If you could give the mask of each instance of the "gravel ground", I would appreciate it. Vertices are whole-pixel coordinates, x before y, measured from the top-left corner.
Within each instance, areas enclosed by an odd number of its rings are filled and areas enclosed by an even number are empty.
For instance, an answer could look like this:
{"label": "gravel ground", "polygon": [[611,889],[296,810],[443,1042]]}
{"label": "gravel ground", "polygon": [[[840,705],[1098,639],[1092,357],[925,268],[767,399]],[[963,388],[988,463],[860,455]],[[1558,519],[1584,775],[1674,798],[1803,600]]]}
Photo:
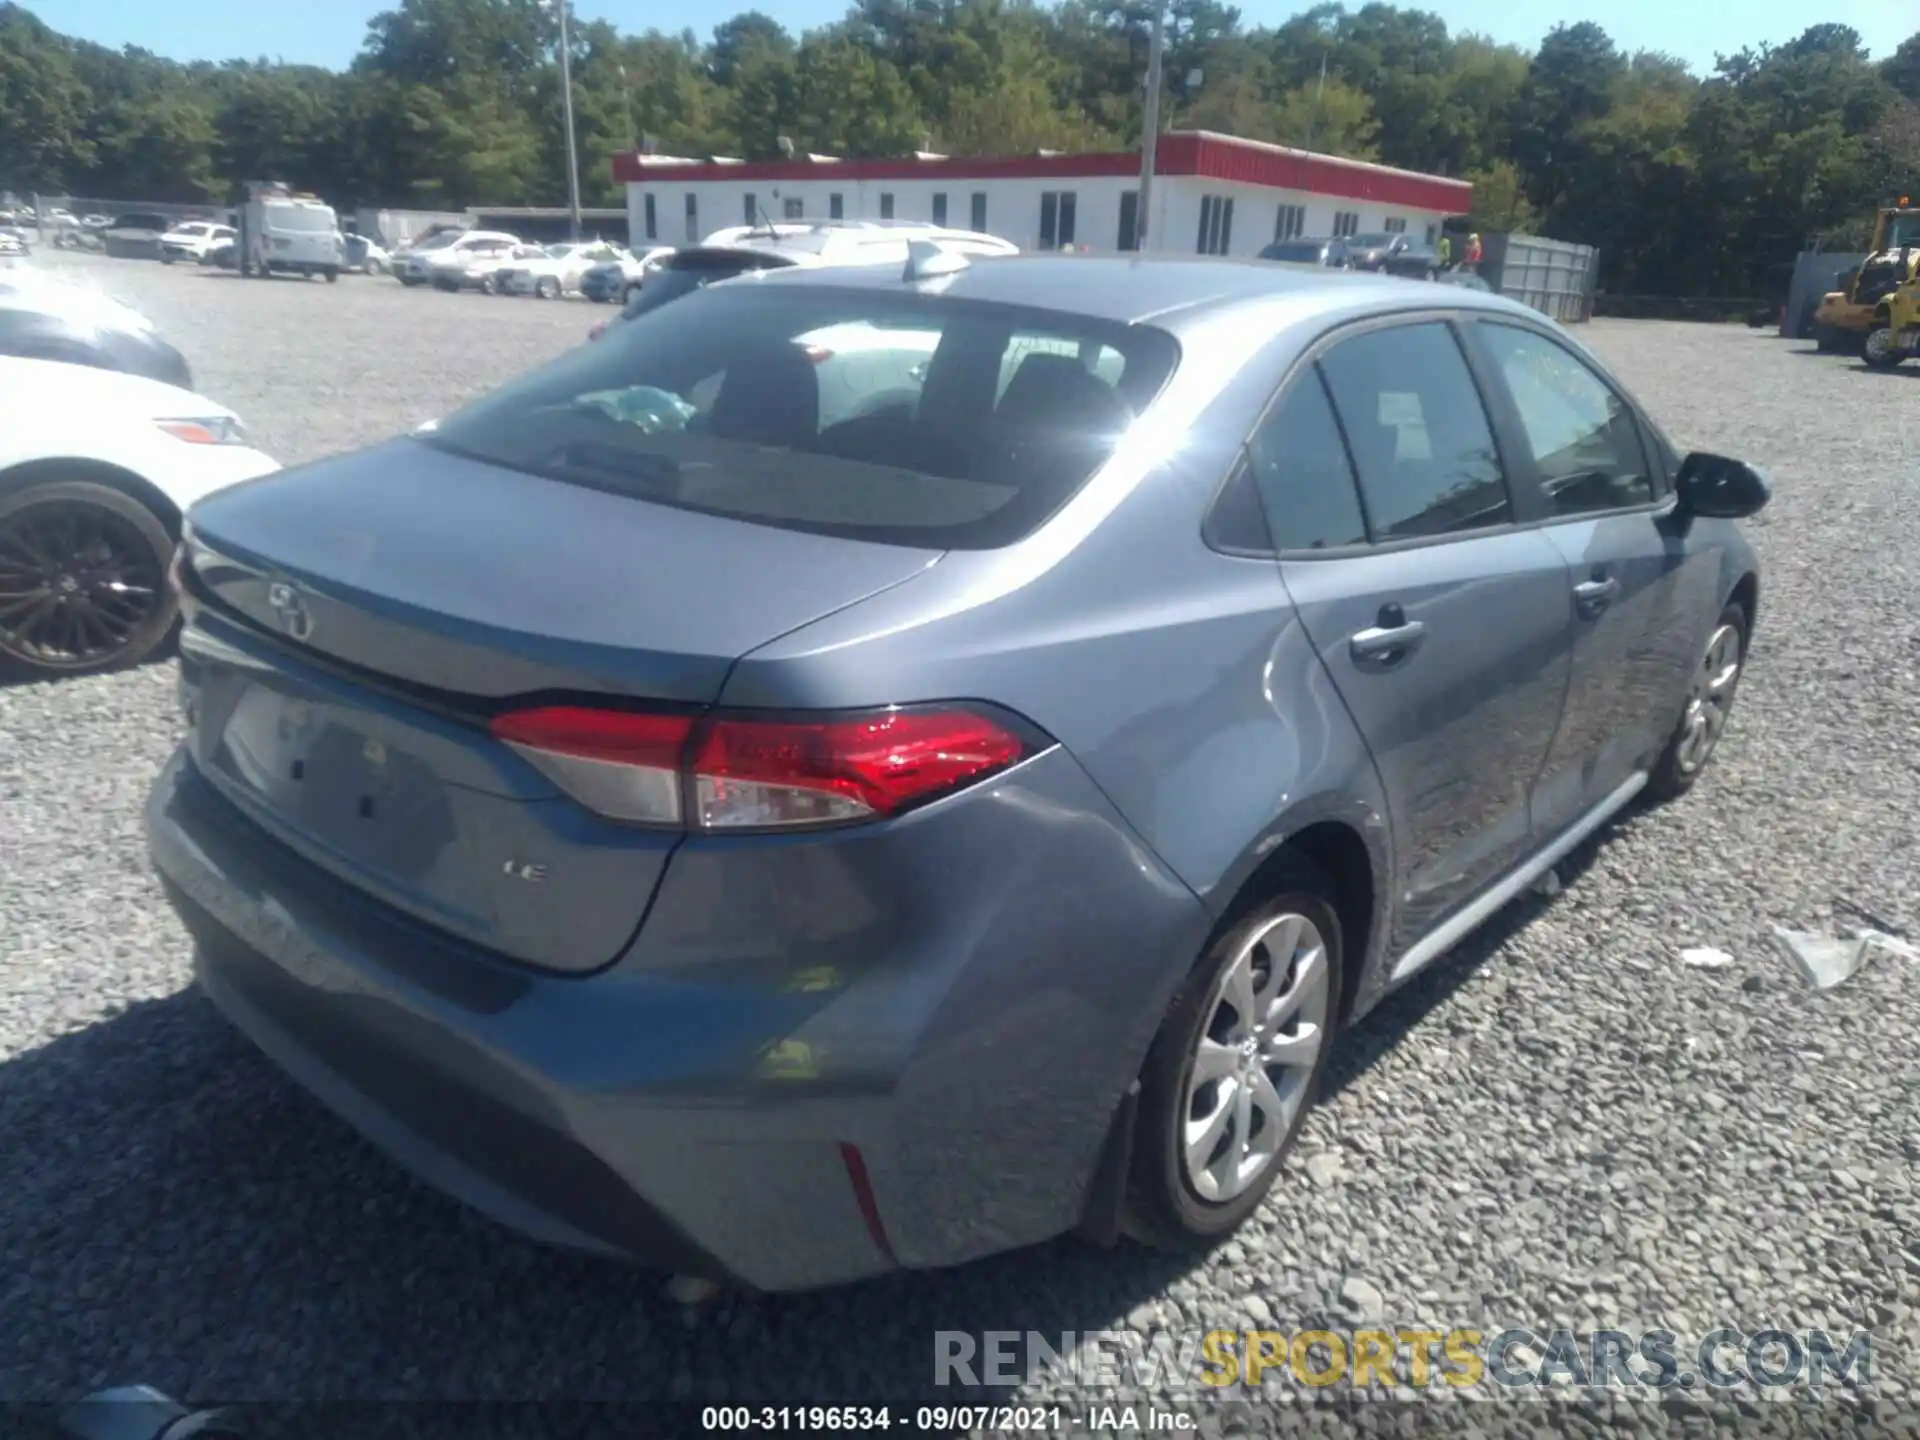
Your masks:
{"label": "gravel ground", "polygon": [[[171,668],[0,693],[0,1399],[57,1399],[135,1378],[182,1395],[272,1399],[646,1397],[863,1402],[929,1395],[936,1331],[1301,1327],[1320,1319],[1501,1328],[1872,1329],[1878,1346],[1862,1395],[1887,1419],[1920,1407],[1914,1352],[1920,1306],[1920,965],[1883,959],[1834,992],[1812,994],[1768,944],[1769,922],[1820,929],[1844,897],[1920,935],[1920,685],[1919,554],[1920,374],[1880,375],[1746,329],[1598,322],[1587,337],[1687,445],[1746,455],[1772,468],[1778,498],[1752,530],[1766,563],[1758,650],[1713,774],[1682,804],[1625,819],[1569,862],[1563,894],[1524,900],[1346,1038],[1327,1099],[1258,1223],[1203,1264],[1065,1243],[976,1265],[811,1296],[677,1305],[655,1276],[542,1252],[411,1181],[281,1078],[188,989],[188,948],[149,875],[138,823],[145,787],[175,738]],[[573,343],[604,308],[402,291],[390,281],[254,282],[86,258],[65,263],[145,309],[188,354],[203,391],[238,408],[273,454],[296,462],[387,436]],[[1733,954],[1725,969],[1683,967],[1679,950],[1701,944]],[[1003,1394],[1035,1401],[1075,1394],[1044,1376]]]}

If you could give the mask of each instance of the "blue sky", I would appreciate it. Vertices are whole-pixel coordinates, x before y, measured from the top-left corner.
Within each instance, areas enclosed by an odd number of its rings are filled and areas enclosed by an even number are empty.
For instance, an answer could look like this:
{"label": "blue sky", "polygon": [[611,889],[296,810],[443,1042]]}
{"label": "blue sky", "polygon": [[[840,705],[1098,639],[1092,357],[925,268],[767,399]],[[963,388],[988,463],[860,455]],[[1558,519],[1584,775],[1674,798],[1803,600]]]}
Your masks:
{"label": "blue sky", "polygon": [[[1440,14],[1454,31],[1470,30],[1531,47],[1557,22],[1596,19],[1627,49],[1663,49],[1703,70],[1710,68],[1716,51],[1738,50],[1742,45],[1786,41],[1817,22],[1848,23],[1860,32],[1875,55],[1884,55],[1920,27],[1920,6],[1913,0],[1747,0],[1713,5],[1702,0],[1531,0],[1523,5],[1504,0],[1412,0],[1424,9]],[[174,0],[166,4],[124,0],[24,0],[45,22],[66,33],[114,46],[133,44],[178,59],[277,58],[340,67],[358,51],[368,18],[392,3],[384,0]],[[576,0],[577,15],[610,20],[628,32],[690,23],[703,37],[715,24],[741,9],[760,8],[796,31],[837,19],[846,9],[844,0],[773,0],[669,9],[639,0]],[[1307,7],[1309,0],[1241,0],[1248,23],[1271,23]]]}

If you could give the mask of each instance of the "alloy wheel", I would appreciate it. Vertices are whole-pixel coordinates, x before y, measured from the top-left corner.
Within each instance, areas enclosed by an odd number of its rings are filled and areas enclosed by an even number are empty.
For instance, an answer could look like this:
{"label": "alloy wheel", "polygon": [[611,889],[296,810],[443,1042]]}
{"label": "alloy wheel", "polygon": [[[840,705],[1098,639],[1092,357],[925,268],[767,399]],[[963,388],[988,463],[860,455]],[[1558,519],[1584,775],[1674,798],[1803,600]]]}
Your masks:
{"label": "alloy wheel", "polygon": [[67,499],[24,506],[0,520],[0,651],[51,670],[91,668],[106,664],[140,637],[164,600],[164,578],[145,537],[129,519],[97,506]]}
{"label": "alloy wheel", "polygon": [[1867,336],[1863,345],[1863,356],[1869,364],[1881,364],[1890,359],[1894,348],[1894,334],[1891,328],[1882,326],[1874,328]]}
{"label": "alloy wheel", "polygon": [[1724,730],[1730,711],[1742,664],[1741,633],[1733,624],[1720,624],[1709,639],[1701,665],[1695,677],[1683,720],[1682,736],[1676,752],[1677,769],[1684,775],[1691,775],[1704,767]]}
{"label": "alloy wheel", "polygon": [[1191,1058],[1176,1139],[1188,1184],[1202,1200],[1223,1205],[1247,1191],[1271,1168],[1301,1108],[1327,1037],[1330,1004],[1329,963],[1323,935],[1306,916],[1285,911],[1252,933],[1223,969],[1209,1001],[1208,1018]]}

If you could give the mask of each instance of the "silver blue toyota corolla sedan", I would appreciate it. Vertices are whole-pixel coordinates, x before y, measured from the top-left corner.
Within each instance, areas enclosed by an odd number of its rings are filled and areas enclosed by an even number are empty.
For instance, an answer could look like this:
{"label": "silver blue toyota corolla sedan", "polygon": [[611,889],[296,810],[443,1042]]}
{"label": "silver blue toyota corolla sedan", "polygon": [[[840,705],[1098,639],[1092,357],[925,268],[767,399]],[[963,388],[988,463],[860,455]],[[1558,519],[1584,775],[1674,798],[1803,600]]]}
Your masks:
{"label": "silver blue toyota corolla sedan", "polygon": [[1677,450],[1607,371],[1552,323],[1495,295],[1235,262],[1053,256],[967,261],[920,246],[903,268],[766,271],[689,295],[405,438],[230,489],[196,507],[173,576],[185,609],[179,678],[189,735],[150,800],[151,851],[196,944],[203,989],[276,1062],[406,1166],[531,1236],[777,1291],[958,1262],[1070,1232],[1204,1248],[1242,1223],[1274,1182],[1340,1029],[1462,937],[1637,796],[1673,797],[1698,779],[1724,729],[1758,612],[1757,561],[1731,522],[1766,503],[1767,481],[1744,462]]}

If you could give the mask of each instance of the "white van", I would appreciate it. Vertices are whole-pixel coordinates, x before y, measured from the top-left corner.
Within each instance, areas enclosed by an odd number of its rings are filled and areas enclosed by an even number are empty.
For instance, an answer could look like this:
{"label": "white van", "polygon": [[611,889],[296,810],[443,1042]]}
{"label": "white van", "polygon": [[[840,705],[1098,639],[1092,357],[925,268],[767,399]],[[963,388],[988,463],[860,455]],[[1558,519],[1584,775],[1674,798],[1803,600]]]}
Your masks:
{"label": "white van", "polygon": [[243,275],[282,273],[324,276],[329,282],[336,281],[345,263],[344,241],[334,209],[311,195],[294,195],[283,184],[250,185],[246,202],[240,209],[240,270]]}

